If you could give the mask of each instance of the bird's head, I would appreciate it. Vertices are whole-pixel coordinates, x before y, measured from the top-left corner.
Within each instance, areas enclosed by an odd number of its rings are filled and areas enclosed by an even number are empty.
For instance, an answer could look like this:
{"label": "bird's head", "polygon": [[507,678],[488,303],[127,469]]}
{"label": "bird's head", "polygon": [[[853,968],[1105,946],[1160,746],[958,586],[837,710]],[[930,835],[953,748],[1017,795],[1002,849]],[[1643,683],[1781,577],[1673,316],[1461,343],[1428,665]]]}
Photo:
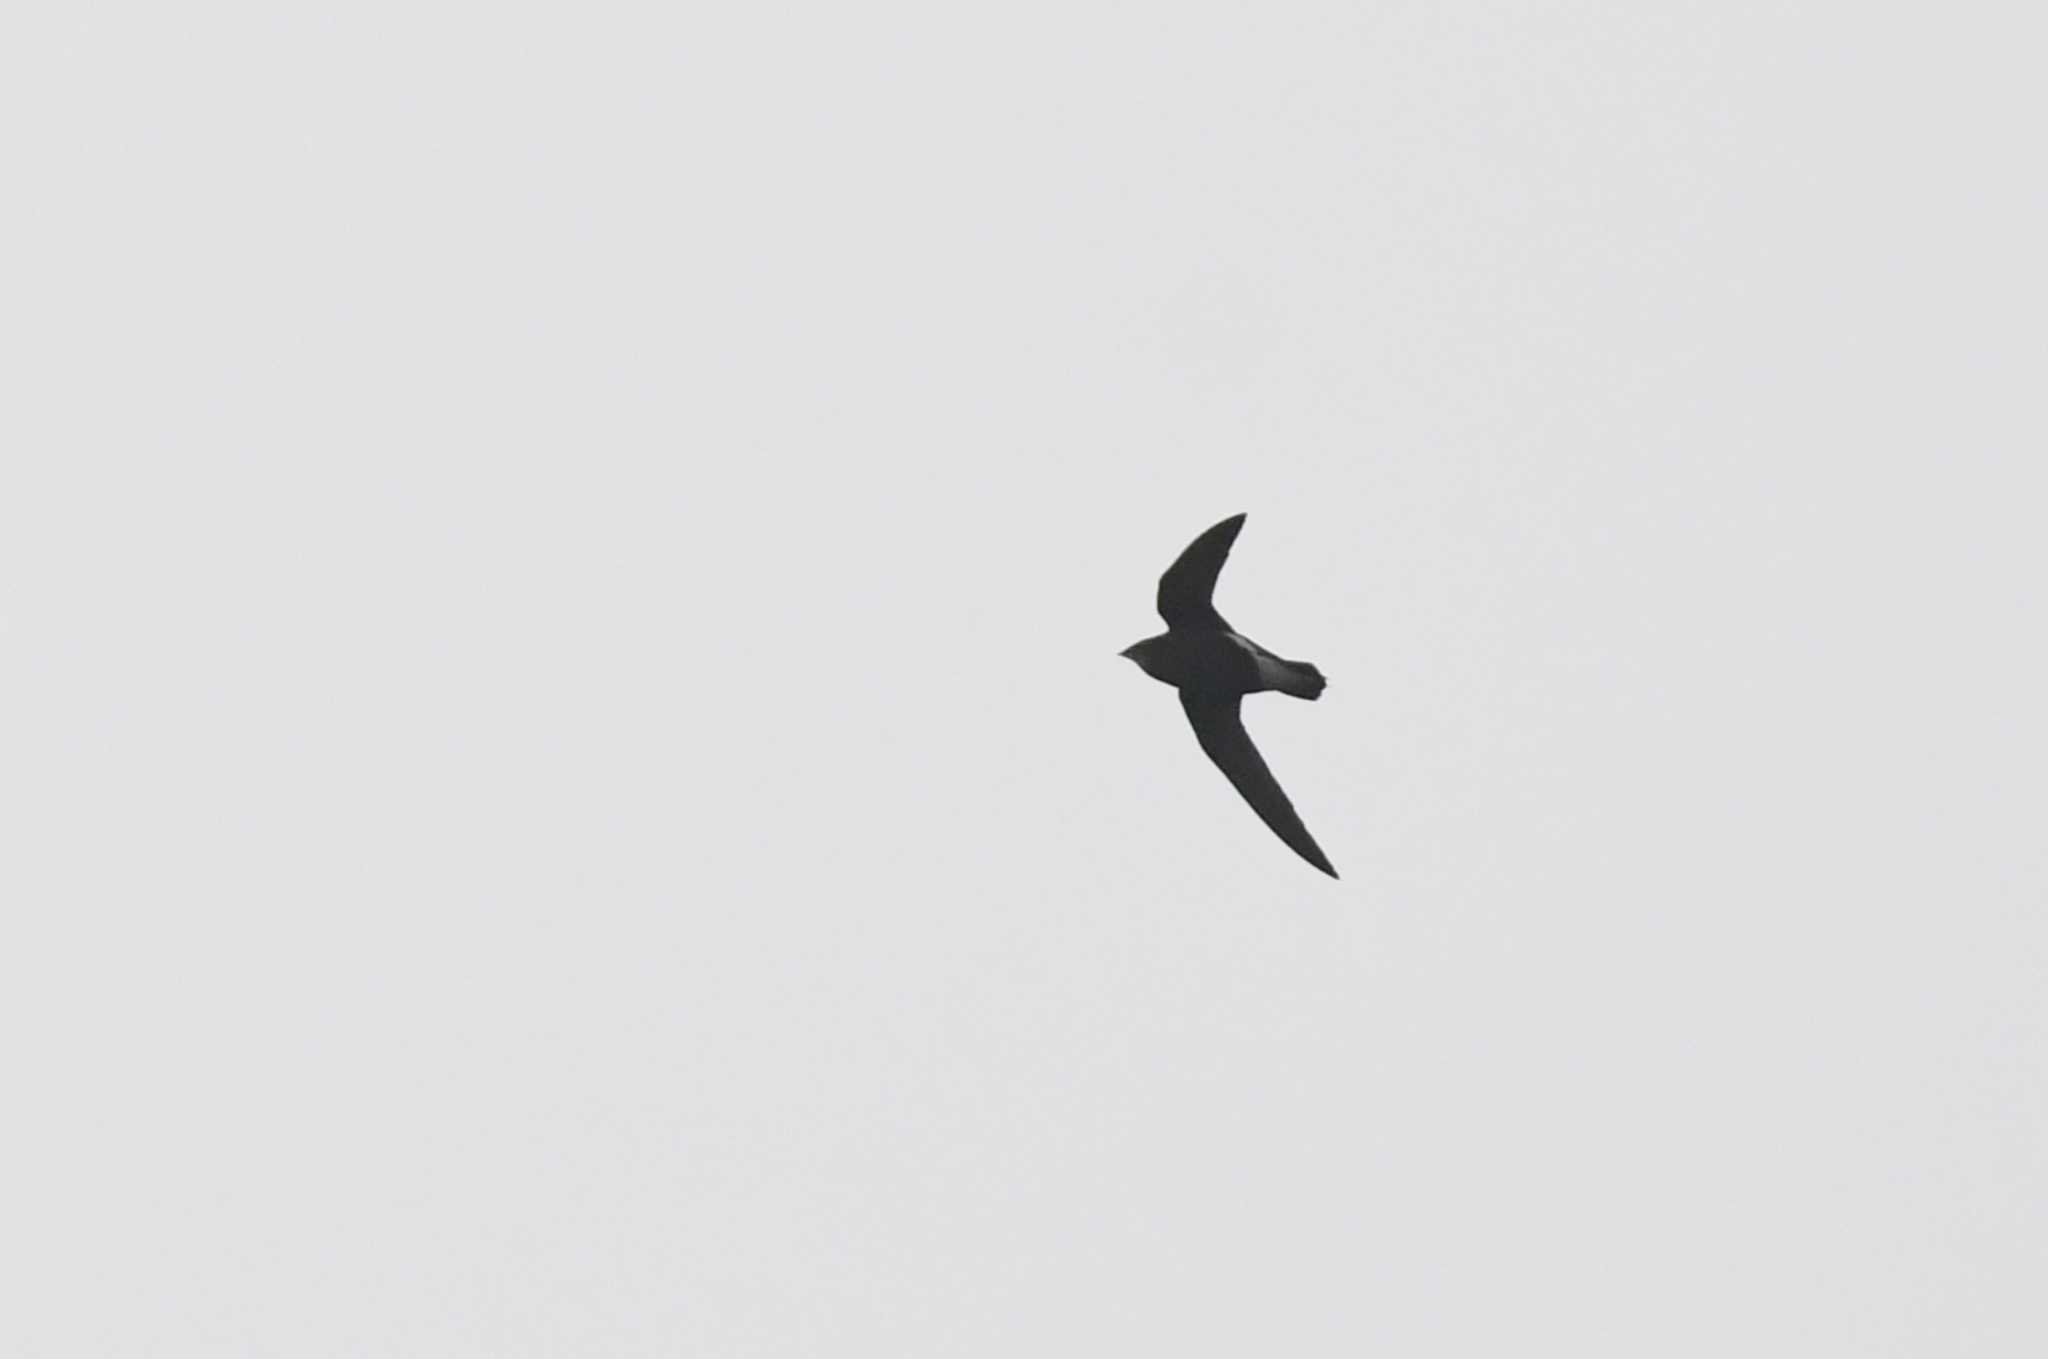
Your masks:
{"label": "bird's head", "polygon": [[1158,667],[1162,659],[1161,653],[1166,638],[1162,635],[1145,639],[1130,645],[1118,653],[1122,657],[1130,660],[1137,665],[1147,674],[1155,678],[1161,678]]}

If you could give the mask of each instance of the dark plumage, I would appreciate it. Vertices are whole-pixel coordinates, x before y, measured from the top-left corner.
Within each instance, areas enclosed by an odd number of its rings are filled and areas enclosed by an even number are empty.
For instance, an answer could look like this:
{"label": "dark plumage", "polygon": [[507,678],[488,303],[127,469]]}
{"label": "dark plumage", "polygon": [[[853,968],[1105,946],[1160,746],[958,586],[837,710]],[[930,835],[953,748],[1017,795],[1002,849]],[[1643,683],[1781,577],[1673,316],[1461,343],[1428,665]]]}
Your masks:
{"label": "dark plumage", "polygon": [[1156,606],[1169,631],[1133,644],[1121,653],[1154,678],[1178,688],[1184,710],[1203,749],[1270,829],[1303,859],[1335,879],[1337,873],[1305,827],[1244,728],[1238,711],[1244,694],[1273,690],[1312,701],[1321,695],[1327,681],[1313,664],[1283,659],[1237,633],[1216,610],[1211,599],[1215,582],[1246,517],[1242,512],[1211,527],[1192,542],[1160,579]]}

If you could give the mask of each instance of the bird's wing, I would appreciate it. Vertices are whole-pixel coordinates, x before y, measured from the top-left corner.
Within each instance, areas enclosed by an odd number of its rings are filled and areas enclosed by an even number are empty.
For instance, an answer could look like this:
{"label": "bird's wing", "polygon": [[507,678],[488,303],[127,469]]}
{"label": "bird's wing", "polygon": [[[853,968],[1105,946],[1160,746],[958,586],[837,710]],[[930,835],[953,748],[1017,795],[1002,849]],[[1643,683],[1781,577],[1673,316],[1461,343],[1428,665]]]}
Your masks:
{"label": "bird's wing", "polygon": [[1302,858],[1334,879],[1339,875],[1309,833],[1242,725],[1239,696],[1202,696],[1184,689],[1180,699],[1202,748],[1270,829]]}
{"label": "bird's wing", "polygon": [[1169,627],[1196,626],[1227,626],[1210,601],[1218,575],[1246,518],[1241,512],[1209,528],[1190,543],[1160,579],[1157,600],[1158,611]]}

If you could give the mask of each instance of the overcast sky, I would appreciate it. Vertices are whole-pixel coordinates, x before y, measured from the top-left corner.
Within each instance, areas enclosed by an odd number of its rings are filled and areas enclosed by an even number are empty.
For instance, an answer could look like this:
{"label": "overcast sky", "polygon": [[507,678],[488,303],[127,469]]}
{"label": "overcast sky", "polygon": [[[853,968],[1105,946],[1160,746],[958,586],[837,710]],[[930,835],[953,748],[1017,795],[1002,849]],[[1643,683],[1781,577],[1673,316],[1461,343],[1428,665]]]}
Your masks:
{"label": "overcast sky", "polygon": [[[2020,5],[1410,4],[25,5],[0,22],[0,269],[0,878],[6,1276],[0,1350],[22,1355],[507,1356],[2033,1356],[2048,1352],[2048,666],[2043,666],[2044,196],[2040,44]],[[1325,880],[1272,838],[1201,755],[1172,696],[1115,653],[1151,631],[1156,576],[1202,527],[1249,512],[1217,602],[1249,636],[1330,676],[1322,701],[1249,700],[1248,724],[1343,879]]]}

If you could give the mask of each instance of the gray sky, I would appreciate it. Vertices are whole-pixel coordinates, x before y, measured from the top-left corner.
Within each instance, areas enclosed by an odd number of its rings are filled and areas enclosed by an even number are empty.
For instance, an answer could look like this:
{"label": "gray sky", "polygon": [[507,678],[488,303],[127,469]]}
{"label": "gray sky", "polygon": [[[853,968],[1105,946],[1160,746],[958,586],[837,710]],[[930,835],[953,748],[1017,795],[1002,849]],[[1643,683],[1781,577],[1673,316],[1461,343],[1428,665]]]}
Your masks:
{"label": "gray sky", "polygon": [[[0,25],[0,135],[8,168],[0,421],[0,720],[8,1289],[0,1350],[29,1355],[1089,1355],[2035,1356],[2048,1350],[2048,862],[2043,850],[2043,96],[2023,6],[1551,4],[1032,6],[28,6]],[[1171,696],[1114,653],[1149,631],[1156,575],[1203,526],[1250,512],[1218,601],[1251,636],[1330,675],[1323,701],[1252,700],[1248,722],[1344,881],[1294,860],[1201,757]]]}

